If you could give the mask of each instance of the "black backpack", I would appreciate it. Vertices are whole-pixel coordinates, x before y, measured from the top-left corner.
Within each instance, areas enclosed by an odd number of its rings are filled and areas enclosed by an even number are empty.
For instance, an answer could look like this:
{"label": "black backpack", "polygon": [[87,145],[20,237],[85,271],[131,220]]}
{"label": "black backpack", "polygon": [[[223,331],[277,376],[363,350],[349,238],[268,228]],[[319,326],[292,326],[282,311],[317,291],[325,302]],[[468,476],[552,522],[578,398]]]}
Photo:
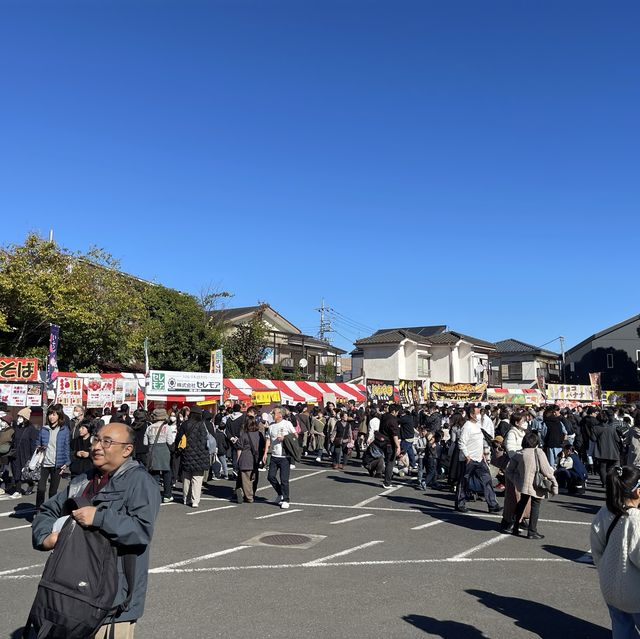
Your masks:
{"label": "black backpack", "polygon": [[[112,607],[118,592],[118,551],[99,530],[81,527],[76,521],[69,517],[60,531],[56,546],[47,560],[23,635],[24,639],[30,637],[31,627],[35,630],[37,639],[85,639],[92,636],[103,625],[111,622],[115,617],[128,608],[134,588],[136,555],[132,554],[123,555],[124,571],[127,582],[127,598],[120,605]],[[91,503],[85,497],[66,500],[64,514]]]}

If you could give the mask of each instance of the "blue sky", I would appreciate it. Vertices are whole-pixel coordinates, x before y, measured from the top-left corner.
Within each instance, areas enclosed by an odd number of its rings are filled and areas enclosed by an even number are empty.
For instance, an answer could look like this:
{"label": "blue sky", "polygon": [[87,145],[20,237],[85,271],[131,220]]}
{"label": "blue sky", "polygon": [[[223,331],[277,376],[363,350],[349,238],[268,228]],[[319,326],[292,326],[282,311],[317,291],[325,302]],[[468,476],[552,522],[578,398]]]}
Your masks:
{"label": "blue sky", "polygon": [[[232,305],[249,305],[263,299],[308,333],[317,331],[320,299],[357,324],[373,327],[440,323],[487,340],[514,337],[537,345],[564,334],[569,347],[594,332],[639,312],[636,255],[639,221],[640,5],[636,2],[543,1],[465,2],[322,0],[55,2],[7,1],[0,8],[0,127],[0,214],[3,243],[20,242],[28,231],[54,229],[58,242],[75,250],[98,244],[116,256],[127,271],[194,294],[209,284],[235,293]],[[335,339],[343,347],[368,330],[343,322]]]}

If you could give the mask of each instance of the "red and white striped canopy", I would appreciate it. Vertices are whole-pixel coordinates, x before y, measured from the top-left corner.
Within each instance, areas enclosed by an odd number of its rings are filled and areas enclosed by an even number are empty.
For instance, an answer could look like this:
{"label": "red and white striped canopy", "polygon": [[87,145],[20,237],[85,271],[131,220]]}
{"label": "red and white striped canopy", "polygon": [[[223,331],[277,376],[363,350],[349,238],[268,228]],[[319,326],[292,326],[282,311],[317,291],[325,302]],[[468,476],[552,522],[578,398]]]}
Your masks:
{"label": "red and white striped canopy", "polygon": [[282,402],[287,404],[308,403],[322,403],[324,393],[334,393],[336,398],[346,401],[352,399],[359,403],[364,402],[366,398],[366,391],[364,385],[345,383],[333,383],[256,379],[226,379],[224,381],[225,392],[239,401],[251,402],[251,391],[261,391],[276,390],[280,391]]}

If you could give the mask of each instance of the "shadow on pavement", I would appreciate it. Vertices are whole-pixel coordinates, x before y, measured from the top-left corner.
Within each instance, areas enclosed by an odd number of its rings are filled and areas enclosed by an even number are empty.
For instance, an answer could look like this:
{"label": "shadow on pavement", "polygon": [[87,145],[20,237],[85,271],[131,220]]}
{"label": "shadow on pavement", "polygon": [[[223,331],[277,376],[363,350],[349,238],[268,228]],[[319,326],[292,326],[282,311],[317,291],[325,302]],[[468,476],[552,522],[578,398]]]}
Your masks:
{"label": "shadow on pavement", "polygon": [[376,481],[367,481],[358,479],[351,477],[347,477],[336,475],[328,475],[328,479],[341,483],[366,485],[371,486],[382,489],[380,482],[380,480]]}
{"label": "shadow on pavement", "polygon": [[26,503],[16,505],[13,512],[10,516],[10,518],[15,519],[24,519],[30,522],[35,518],[36,510],[34,505]]}
{"label": "shadow on pavement", "polygon": [[610,639],[612,633],[608,629],[584,620],[552,607],[534,601],[512,597],[503,596],[480,590],[470,589],[465,592],[477,597],[479,601],[487,607],[515,620],[515,625],[545,639],[565,639],[569,636],[584,639]]}
{"label": "shadow on pavement", "polygon": [[431,635],[445,639],[487,639],[486,635],[476,628],[470,625],[459,622],[441,620],[421,615],[405,615],[402,619],[417,628]]}
{"label": "shadow on pavement", "polygon": [[[546,544],[542,544],[542,549],[551,554],[568,560],[575,561],[585,556],[586,551],[584,550],[564,547]],[[581,561],[580,563],[590,564],[592,561]]]}

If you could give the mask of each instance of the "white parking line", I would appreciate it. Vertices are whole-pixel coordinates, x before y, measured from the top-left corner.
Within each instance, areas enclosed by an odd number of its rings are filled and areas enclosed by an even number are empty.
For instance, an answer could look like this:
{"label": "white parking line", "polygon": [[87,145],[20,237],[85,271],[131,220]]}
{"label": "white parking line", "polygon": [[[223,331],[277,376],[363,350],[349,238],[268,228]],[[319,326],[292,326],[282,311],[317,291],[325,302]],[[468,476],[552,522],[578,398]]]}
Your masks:
{"label": "white parking line", "polygon": [[398,490],[399,490],[400,486],[396,486],[388,489],[370,498],[364,500],[353,506],[355,508],[362,507],[374,501],[379,498],[390,494]]}
{"label": "white parking line", "polygon": [[6,517],[22,515],[29,514],[35,511],[35,507],[31,507],[33,508],[29,508],[21,509],[18,511],[13,510],[8,512],[2,513],[0,513],[0,517]]}
{"label": "white parking line", "polygon": [[236,547],[201,556],[196,557],[178,562],[155,568],[148,571],[151,573],[160,573],[173,568],[178,568],[189,564],[214,558],[237,552],[244,549],[248,548],[250,547],[241,545]]}
{"label": "white parking line", "polygon": [[193,515],[197,515],[206,513],[214,511],[218,511],[237,507],[237,504],[230,504],[232,505],[222,506],[217,507],[201,510],[196,510],[187,513],[188,516]]}
{"label": "white parking line", "polygon": [[349,522],[372,516],[373,516],[373,513],[367,513],[365,514],[358,515],[351,517],[331,522],[330,523],[331,525],[335,525]]}
{"label": "white parking line", "polygon": [[379,544],[384,543],[384,540],[377,540],[375,541],[371,541],[361,545],[341,551],[340,552],[313,560],[304,564],[305,566],[309,566],[321,564],[323,562],[339,557],[344,556],[363,549]]}
{"label": "white parking line", "polygon": [[25,525],[17,526],[4,529],[0,529],[0,533],[14,530],[26,528],[30,528],[31,526],[31,524],[27,524]]}
{"label": "white parking line", "polygon": [[370,566],[397,565],[426,564],[460,563],[469,562],[506,562],[513,563],[517,562],[536,563],[571,563],[573,560],[562,558],[508,558],[500,557],[498,558],[471,558],[463,560],[455,560],[444,558],[433,559],[389,560],[374,560],[350,562],[315,563],[311,562],[300,564],[292,564],[229,566],[208,567],[202,568],[170,569],[159,571],[163,574],[186,573],[225,572],[252,570],[281,569],[301,569]]}
{"label": "white parking line", "polygon": [[444,523],[444,520],[434,520],[421,525],[416,526],[411,528],[411,530],[420,530],[428,528],[439,524]]}
{"label": "white parking line", "polygon": [[0,576],[8,575],[26,570],[33,568],[37,568],[42,566],[45,564],[34,564],[36,565],[31,565],[13,569],[2,571],[0,572]]}
{"label": "white parking line", "polygon": [[282,510],[282,511],[266,515],[256,517],[253,519],[260,520],[270,518],[287,514],[289,514],[302,511],[302,509],[292,509],[288,510]]}
{"label": "white parking line", "polygon": [[[324,470],[315,471],[305,475],[292,478],[288,481],[291,483],[303,479],[325,473],[330,471]],[[273,489],[271,485],[267,483],[267,485],[257,489],[256,493],[257,492],[269,489]]]}
{"label": "white parking line", "polygon": [[510,537],[510,535],[502,534],[502,533],[497,536],[490,539],[448,559],[451,561],[458,561],[465,560],[465,558],[474,553],[492,545]]}

